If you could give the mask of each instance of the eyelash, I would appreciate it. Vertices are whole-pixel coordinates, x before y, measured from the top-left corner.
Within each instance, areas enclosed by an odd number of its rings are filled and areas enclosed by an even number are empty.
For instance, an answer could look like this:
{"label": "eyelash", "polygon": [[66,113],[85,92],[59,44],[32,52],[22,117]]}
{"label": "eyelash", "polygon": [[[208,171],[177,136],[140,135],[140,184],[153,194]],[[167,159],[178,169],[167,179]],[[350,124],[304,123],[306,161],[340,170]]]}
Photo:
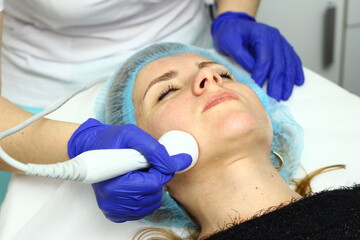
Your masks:
{"label": "eyelash", "polygon": [[229,71],[223,72],[219,73],[219,74],[222,78],[226,78],[232,80],[231,76],[232,78],[232,76],[230,72]]}
{"label": "eyelash", "polygon": [[169,94],[170,92],[178,90],[179,88],[173,85],[168,85],[166,89],[161,92],[160,93],[157,98],[158,103],[159,102]]}

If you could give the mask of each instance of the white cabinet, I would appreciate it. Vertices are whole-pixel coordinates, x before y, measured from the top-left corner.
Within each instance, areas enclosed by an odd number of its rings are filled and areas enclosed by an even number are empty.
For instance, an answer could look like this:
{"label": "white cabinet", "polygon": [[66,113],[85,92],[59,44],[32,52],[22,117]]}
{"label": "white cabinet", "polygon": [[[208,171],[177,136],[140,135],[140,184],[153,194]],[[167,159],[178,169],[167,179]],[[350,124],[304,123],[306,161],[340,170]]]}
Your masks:
{"label": "white cabinet", "polygon": [[[349,91],[360,96],[360,0],[262,0],[258,11],[257,20],[278,28],[295,49],[302,60],[303,65],[327,78],[343,87]],[[334,38],[325,37],[326,21],[326,14],[332,12],[329,10],[334,10],[335,15],[333,27],[334,33]],[[332,53],[333,61],[329,64],[325,65],[324,54]],[[331,43],[333,40],[333,47],[325,49],[326,44]]]}
{"label": "white cabinet", "polygon": [[[345,4],[345,0],[262,0],[259,9],[257,16],[257,20],[278,28],[294,48],[301,58],[303,65],[338,84],[340,83],[342,51],[344,24],[343,24]],[[335,14],[333,48],[326,51],[333,51],[333,62],[326,66],[323,57],[325,53],[324,47],[325,41],[331,41],[331,39],[324,37],[325,25],[325,18],[326,12],[330,9],[335,9]]]}
{"label": "white cabinet", "polygon": [[343,73],[342,84],[343,82],[343,87],[351,92],[356,94],[360,97],[360,0],[349,0],[348,2],[346,24],[344,51]]}

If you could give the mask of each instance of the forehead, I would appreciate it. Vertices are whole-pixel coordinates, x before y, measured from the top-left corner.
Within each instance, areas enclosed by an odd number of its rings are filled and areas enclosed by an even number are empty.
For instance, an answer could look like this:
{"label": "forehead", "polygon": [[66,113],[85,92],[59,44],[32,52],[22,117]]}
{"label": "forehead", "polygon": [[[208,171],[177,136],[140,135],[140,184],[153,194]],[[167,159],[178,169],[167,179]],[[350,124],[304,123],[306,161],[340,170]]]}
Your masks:
{"label": "forehead", "polygon": [[182,54],[178,54],[161,58],[154,61],[148,64],[141,69],[137,77],[141,77],[144,72],[149,75],[149,71],[155,75],[161,73],[161,71],[167,71],[171,69],[172,70],[178,70],[191,65],[195,66],[194,63],[199,63],[203,61],[209,61],[209,59],[194,53],[180,53]]}

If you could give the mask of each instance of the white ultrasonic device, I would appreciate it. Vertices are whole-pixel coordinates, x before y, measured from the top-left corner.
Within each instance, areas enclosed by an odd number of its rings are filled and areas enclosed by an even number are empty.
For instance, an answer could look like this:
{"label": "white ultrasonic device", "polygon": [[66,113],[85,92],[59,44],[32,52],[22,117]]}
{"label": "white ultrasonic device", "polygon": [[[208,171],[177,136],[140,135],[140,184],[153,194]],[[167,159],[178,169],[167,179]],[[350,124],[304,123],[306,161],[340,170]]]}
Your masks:
{"label": "white ultrasonic device", "polygon": [[[14,159],[9,156],[0,148],[0,155],[3,160],[12,166],[15,167],[29,175],[67,180],[71,180],[88,183],[99,182],[119,176],[135,170],[144,169],[151,167],[143,155],[133,149],[106,149],[86,151],[72,159],[64,162],[53,164],[23,164]],[[188,153],[192,158],[192,164],[187,168],[176,173],[181,173],[186,171],[193,167],[197,161],[198,157],[198,147],[196,141],[193,136],[185,132],[176,130],[172,130],[164,134],[159,140],[160,143],[164,145],[170,156],[182,153]],[[18,164],[10,164],[15,161]]]}

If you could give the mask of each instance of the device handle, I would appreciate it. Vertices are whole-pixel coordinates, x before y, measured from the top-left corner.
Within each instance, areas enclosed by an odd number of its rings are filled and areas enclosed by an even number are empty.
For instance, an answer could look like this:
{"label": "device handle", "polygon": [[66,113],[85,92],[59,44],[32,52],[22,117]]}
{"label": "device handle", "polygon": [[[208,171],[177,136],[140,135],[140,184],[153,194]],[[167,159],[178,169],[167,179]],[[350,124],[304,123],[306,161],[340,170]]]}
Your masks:
{"label": "device handle", "polygon": [[[65,162],[54,164],[28,164],[28,171],[25,171],[27,175],[41,176],[46,177],[67,180],[71,180],[89,183],[99,182],[119,176],[131,171],[142,169],[151,167],[150,165],[142,154],[133,149],[102,149],[100,150],[93,150],[84,152],[76,157]],[[198,158],[198,147],[194,138],[189,134],[185,132],[173,130],[166,133],[159,140],[159,142],[164,145],[170,156],[182,153],[186,153],[192,156],[192,163],[188,168],[176,173],[183,172],[191,168],[196,162]]]}
{"label": "device handle", "polygon": [[99,182],[125,174],[131,171],[143,169],[151,167],[150,165],[144,157],[137,151],[133,149],[108,149],[106,150],[96,150],[85,152],[74,159],[85,164],[87,169],[87,174],[85,178],[82,182],[89,183]]}

